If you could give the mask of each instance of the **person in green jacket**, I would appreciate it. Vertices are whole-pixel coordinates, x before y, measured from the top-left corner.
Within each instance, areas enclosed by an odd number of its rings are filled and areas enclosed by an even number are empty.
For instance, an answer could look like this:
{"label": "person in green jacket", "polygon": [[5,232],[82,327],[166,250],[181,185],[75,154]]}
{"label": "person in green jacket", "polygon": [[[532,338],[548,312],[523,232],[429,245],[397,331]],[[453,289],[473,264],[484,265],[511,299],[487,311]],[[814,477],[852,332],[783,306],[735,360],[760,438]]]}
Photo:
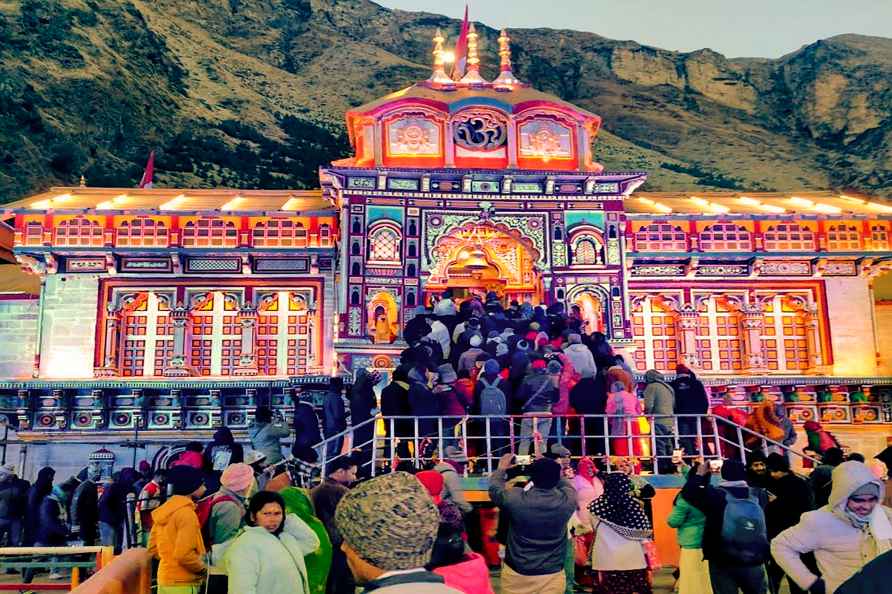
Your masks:
{"label": "person in green jacket", "polygon": [[[705,515],[698,509],[690,504],[680,494],[676,497],[673,509],[667,519],[668,526],[677,529],[677,539],[681,549],[679,567],[680,575],[678,585],[678,594],[712,594],[708,563],[703,557],[702,546],[703,533],[706,520]],[[688,478],[696,476],[697,463],[687,473]]]}
{"label": "person in green jacket", "polygon": [[332,564],[332,545],[324,525],[316,516],[310,499],[306,490],[293,487],[289,487],[282,490],[280,494],[285,502],[286,513],[295,515],[306,523],[316,534],[320,542],[319,548],[314,552],[304,557],[307,571],[309,590],[310,594],[325,594],[328,575]]}

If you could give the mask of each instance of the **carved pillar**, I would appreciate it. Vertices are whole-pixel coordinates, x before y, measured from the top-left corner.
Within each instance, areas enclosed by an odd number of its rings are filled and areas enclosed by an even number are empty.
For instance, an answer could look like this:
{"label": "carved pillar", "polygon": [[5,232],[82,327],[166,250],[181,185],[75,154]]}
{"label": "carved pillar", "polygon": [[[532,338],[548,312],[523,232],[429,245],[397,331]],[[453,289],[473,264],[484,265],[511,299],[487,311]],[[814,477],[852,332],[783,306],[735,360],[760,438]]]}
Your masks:
{"label": "carved pillar", "polygon": [[187,327],[190,320],[189,310],[181,305],[172,310],[170,315],[174,330],[174,344],[173,355],[163,373],[164,377],[187,377],[191,375],[186,362],[186,341]]}
{"label": "carved pillar", "polygon": [[119,375],[118,362],[118,347],[120,324],[120,311],[116,309],[113,303],[109,302],[107,306],[107,311],[105,321],[103,352],[103,356],[99,366],[94,371],[94,376],[99,377],[111,377]]}
{"label": "carved pillar", "polygon": [[751,304],[742,304],[740,311],[740,322],[743,340],[744,356],[744,370],[748,373],[761,373],[766,371],[766,364],[763,349],[761,343],[764,321],[764,312],[761,304],[755,303]]}
{"label": "carved pillar", "polygon": [[808,303],[803,310],[803,315],[806,326],[806,334],[809,359],[809,366],[808,371],[815,372],[823,365],[820,337],[819,324],[819,310],[817,304]]}
{"label": "carved pillar", "polygon": [[697,369],[701,368],[701,362],[697,350],[696,338],[699,314],[693,304],[685,304],[678,312],[677,321],[681,335],[681,350],[680,354],[684,360],[687,366]]}
{"label": "carved pillar", "polygon": [[238,366],[234,371],[234,375],[241,376],[252,376],[258,374],[258,369],[256,357],[255,343],[257,319],[257,309],[250,305],[242,308],[239,313],[238,320],[241,326],[241,354]]}

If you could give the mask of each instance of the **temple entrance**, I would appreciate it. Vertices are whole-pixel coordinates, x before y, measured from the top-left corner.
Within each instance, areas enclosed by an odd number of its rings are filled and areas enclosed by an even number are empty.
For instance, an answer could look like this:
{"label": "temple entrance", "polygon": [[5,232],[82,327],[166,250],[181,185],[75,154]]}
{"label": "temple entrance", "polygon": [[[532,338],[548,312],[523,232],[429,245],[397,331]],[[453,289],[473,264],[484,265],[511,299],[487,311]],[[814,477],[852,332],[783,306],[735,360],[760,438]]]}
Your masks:
{"label": "temple entrance", "polygon": [[529,240],[516,231],[493,223],[466,224],[455,229],[438,240],[431,254],[432,263],[430,275],[425,285],[425,302],[429,304],[431,296],[437,295],[447,288],[453,289],[457,303],[476,295],[482,298],[490,291],[496,292],[505,305],[516,299],[520,303],[528,300],[535,305],[541,303],[543,294],[540,274],[536,266],[538,252]]}

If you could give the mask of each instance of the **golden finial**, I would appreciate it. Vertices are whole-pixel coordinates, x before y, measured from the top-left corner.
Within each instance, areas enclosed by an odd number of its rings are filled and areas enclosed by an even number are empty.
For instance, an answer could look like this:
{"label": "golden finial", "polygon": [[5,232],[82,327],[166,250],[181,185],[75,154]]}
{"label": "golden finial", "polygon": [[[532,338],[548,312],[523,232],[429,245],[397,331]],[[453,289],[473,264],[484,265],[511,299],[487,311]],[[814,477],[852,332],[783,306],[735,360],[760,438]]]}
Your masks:
{"label": "golden finial", "polygon": [[80,176],[79,185],[81,187],[86,187],[86,180],[83,174]]}
{"label": "golden finial", "polygon": [[438,27],[433,40],[434,44],[433,55],[433,71],[431,76],[427,81],[436,84],[449,84],[453,83],[452,79],[445,73],[444,62],[444,55],[443,46],[445,39]]}
{"label": "golden finial", "polygon": [[513,75],[511,61],[510,38],[507,33],[507,30],[502,29],[499,39],[500,73],[498,77],[493,82],[494,87],[506,89],[511,89],[521,82]]}
{"label": "golden finial", "polygon": [[467,63],[467,71],[460,81],[461,83],[470,84],[482,84],[487,82],[481,76],[479,72],[479,60],[477,43],[478,37],[473,22],[469,27],[467,38],[467,48],[468,52]]}

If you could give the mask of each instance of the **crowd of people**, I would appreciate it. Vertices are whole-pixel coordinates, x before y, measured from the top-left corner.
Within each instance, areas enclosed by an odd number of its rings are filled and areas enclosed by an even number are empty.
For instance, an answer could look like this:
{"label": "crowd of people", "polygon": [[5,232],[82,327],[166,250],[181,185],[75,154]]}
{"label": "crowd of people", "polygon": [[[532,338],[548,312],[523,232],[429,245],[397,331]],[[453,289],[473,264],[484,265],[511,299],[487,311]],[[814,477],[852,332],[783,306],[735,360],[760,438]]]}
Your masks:
{"label": "crowd of people", "polygon": [[[126,468],[105,479],[93,465],[58,483],[52,468],[41,469],[33,486],[17,477],[12,467],[0,467],[0,535],[8,544],[61,545],[74,540],[120,548],[141,539],[159,563],[156,578],[158,594],[273,594],[438,593],[493,594],[490,571],[498,564],[501,592],[508,594],[569,594],[578,590],[604,594],[649,594],[660,563],[653,536],[656,521],[676,529],[681,552],[676,588],[680,594],[777,594],[785,580],[791,592],[851,594],[879,591],[892,566],[892,513],[887,476],[892,447],[868,463],[856,454],[845,455],[836,439],[817,424],[808,425],[809,452],[821,460],[806,479],[794,473],[784,452],[757,439],[746,442],[744,453],[729,438],[716,452],[695,437],[727,428],[702,426],[710,405],[704,388],[692,371],[680,365],[672,382],[651,369],[641,399],[632,372],[599,332],[588,332],[579,311],[514,304],[505,309],[496,298],[466,300],[457,307],[447,291],[431,310],[420,310],[403,331],[409,345],[378,401],[374,389],[381,379],[376,372],[360,370],[349,389],[335,377],[322,405],[322,418],[308,402],[296,402],[291,455],[308,463],[327,460],[319,483],[305,490],[278,480],[284,458],[282,441],[293,433],[269,407],[256,409],[247,450],[224,426],[208,444],[189,443],[166,468]],[[476,509],[464,495],[462,476],[472,456],[496,460],[488,482],[490,504],[498,508],[497,554],[490,554],[488,536],[475,535]],[[768,399],[747,416],[729,402],[712,408],[712,417],[745,426],[781,445],[796,437],[782,407]],[[654,488],[640,476],[641,460],[650,458],[661,473],[682,474],[684,483],[667,518],[653,516]],[[385,421],[387,454],[393,463],[372,479],[374,420],[379,412]],[[468,414],[489,416],[484,425],[458,426]],[[352,452],[344,453],[352,425]],[[315,446],[329,437],[325,453]],[[704,453],[725,458],[703,460]],[[609,415],[590,419],[573,415]]]}

